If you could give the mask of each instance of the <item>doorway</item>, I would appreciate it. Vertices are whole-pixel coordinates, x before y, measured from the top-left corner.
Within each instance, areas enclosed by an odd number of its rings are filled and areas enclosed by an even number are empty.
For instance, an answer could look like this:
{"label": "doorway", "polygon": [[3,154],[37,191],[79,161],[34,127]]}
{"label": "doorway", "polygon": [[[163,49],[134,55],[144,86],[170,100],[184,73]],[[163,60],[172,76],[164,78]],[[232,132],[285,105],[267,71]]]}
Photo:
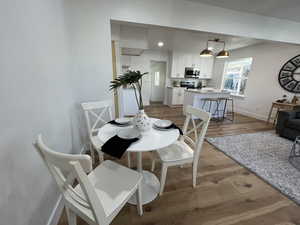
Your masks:
{"label": "doorway", "polygon": [[150,62],[151,88],[150,103],[162,103],[164,100],[165,89],[166,73],[166,62],[164,61],[152,61]]}

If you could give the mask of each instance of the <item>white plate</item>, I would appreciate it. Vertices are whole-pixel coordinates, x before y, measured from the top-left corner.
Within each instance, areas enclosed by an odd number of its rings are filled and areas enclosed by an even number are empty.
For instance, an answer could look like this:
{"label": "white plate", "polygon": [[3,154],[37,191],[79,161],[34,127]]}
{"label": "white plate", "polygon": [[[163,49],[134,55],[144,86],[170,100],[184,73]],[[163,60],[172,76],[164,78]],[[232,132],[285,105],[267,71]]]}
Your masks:
{"label": "white plate", "polygon": [[154,125],[153,124],[153,128],[160,131],[169,131],[172,129],[169,129],[158,127]]}
{"label": "white plate", "polygon": [[124,118],[118,118],[114,121],[120,124],[127,124],[131,122],[131,119],[130,118],[126,118],[122,117]]}
{"label": "white plate", "polygon": [[140,133],[137,129],[133,128],[125,128],[127,129],[122,129],[118,130],[117,134],[120,138],[127,139],[131,139],[140,137]]}
{"label": "white plate", "polygon": [[159,128],[165,128],[171,125],[172,123],[172,121],[168,120],[158,120],[154,122],[154,125]]}

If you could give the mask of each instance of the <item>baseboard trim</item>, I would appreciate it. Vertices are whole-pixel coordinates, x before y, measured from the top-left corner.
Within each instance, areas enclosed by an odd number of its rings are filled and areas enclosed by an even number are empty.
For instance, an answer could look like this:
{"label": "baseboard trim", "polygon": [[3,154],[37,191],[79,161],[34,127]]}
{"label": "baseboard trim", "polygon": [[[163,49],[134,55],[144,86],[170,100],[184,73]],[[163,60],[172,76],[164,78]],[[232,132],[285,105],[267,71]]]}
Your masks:
{"label": "baseboard trim", "polygon": [[236,107],[235,111],[240,114],[251,117],[255,118],[260,120],[267,121],[267,116],[251,112],[237,108]]}
{"label": "baseboard trim", "polygon": [[64,203],[61,195],[60,195],[57,202],[56,203],[52,211],[48,221],[47,224],[48,225],[57,225],[62,214],[64,207]]}

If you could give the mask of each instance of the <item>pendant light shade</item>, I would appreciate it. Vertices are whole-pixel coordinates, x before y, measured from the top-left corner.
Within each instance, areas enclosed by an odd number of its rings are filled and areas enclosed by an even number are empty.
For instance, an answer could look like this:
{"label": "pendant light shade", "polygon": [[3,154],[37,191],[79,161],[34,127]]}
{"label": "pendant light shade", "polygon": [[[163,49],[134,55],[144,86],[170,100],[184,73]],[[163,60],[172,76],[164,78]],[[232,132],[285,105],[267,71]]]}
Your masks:
{"label": "pendant light shade", "polygon": [[206,49],[205,49],[200,53],[200,57],[209,57],[214,56],[214,54],[211,50],[210,51],[208,46],[209,42],[213,42],[222,43],[223,45],[223,50],[219,52],[216,56],[216,58],[228,58],[229,56],[229,51],[225,50],[225,41],[219,41],[221,40],[217,38],[217,39],[212,40],[208,40],[207,43]]}
{"label": "pendant light shade", "polygon": [[200,54],[200,57],[212,57],[213,56],[213,52],[212,51],[208,49],[204,49]]}
{"label": "pendant light shade", "polygon": [[220,51],[217,55],[216,58],[228,58],[229,56],[229,52],[225,50]]}

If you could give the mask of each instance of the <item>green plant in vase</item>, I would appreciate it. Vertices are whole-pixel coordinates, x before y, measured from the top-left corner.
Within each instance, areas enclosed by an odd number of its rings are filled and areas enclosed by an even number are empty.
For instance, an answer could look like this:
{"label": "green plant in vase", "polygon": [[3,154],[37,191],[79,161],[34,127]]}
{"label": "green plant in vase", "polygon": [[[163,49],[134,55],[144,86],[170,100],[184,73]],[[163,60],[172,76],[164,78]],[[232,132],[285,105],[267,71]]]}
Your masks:
{"label": "green plant in vase", "polygon": [[151,126],[151,121],[147,115],[145,114],[144,109],[142,94],[142,88],[143,84],[142,79],[144,75],[148,74],[148,72],[142,73],[139,71],[135,71],[129,70],[129,71],[122,75],[116,78],[115,80],[111,81],[110,90],[116,90],[121,87],[131,87],[133,90],[135,98],[139,111],[135,117],[134,117],[133,121],[135,125],[139,130],[144,131],[150,130]]}
{"label": "green plant in vase", "polygon": [[142,77],[147,74],[148,74],[148,72],[144,73],[142,73],[139,71],[133,71],[129,70],[129,71],[122,75],[116,78],[115,80],[111,81],[110,90],[115,90],[123,86],[123,87],[127,87],[129,86],[133,88],[135,96],[136,101],[139,109],[141,110],[145,107],[143,106],[142,93]]}

